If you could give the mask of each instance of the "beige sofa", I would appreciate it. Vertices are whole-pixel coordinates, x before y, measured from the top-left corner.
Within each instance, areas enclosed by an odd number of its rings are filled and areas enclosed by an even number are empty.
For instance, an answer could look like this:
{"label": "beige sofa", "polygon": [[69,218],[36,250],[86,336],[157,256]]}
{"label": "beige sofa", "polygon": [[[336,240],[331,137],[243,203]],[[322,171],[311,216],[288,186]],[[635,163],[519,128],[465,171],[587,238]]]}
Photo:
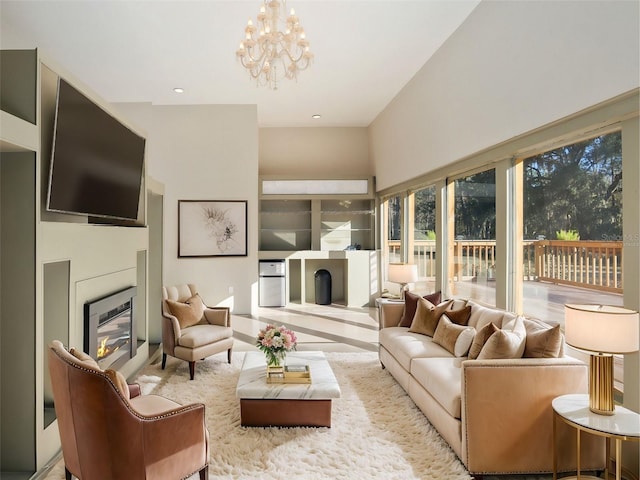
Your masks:
{"label": "beige sofa", "polygon": [[[553,418],[551,402],[554,397],[570,393],[585,393],[587,389],[587,366],[580,361],[564,355],[564,338],[558,358],[527,358],[470,360],[465,357],[457,357],[438,344],[430,336],[410,332],[408,327],[398,326],[404,311],[404,303],[382,302],[380,306],[379,357],[383,367],[393,376],[450,446],[471,473],[475,475],[549,472],[553,470],[553,452],[552,448]],[[470,304],[472,310],[467,324],[479,331],[490,322],[500,327],[517,317],[511,313],[483,306],[470,301],[455,300],[450,309]],[[558,471],[574,471],[576,467],[576,435],[574,430],[558,422]],[[601,470],[604,466],[604,444],[601,438],[585,434],[581,438],[582,470]],[[527,331],[550,328],[547,324],[537,321],[527,321]]]}

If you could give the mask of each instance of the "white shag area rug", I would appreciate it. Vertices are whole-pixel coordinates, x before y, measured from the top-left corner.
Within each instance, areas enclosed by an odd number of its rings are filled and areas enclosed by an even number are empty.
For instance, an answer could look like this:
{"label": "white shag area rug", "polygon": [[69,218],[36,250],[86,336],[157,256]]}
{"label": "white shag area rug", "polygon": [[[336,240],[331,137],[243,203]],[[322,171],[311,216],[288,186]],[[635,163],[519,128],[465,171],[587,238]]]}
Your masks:
{"label": "white shag area rug", "polygon": [[[232,364],[228,364],[216,356],[197,363],[195,381],[188,380],[187,363],[169,360],[164,372],[158,364],[144,367],[136,379],[145,395],[151,393],[165,396],[182,404],[198,402],[206,405],[207,423],[210,435],[210,452],[209,479],[396,479],[400,480],[423,479],[463,480],[472,479],[457,457],[391,376],[381,368],[376,353],[325,353],[339,382],[342,394],[341,398],[332,401],[332,428],[257,428],[240,426],[239,401],[234,394],[244,352],[233,353]],[[65,479],[61,461],[45,480]]]}

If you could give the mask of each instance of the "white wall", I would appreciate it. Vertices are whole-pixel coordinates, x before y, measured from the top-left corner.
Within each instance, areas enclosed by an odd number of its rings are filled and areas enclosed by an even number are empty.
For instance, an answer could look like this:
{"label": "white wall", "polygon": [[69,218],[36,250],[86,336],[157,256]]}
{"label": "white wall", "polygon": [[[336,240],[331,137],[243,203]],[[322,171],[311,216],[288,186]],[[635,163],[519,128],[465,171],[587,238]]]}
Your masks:
{"label": "white wall", "polygon": [[481,150],[635,88],[639,86],[639,3],[634,1],[543,2],[535,1],[482,1],[461,26],[403,89],[370,126],[370,144],[378,191],[412,178],[422,175]]}
{"label": "white wall", "polygon": [[369,159],[368,129],[363,127],[327,128],[261,128],[259,132],[259,175],[284,175],[300,177],[310,177],[361,176],[365,177],[373,175],[373,167]]}
{"label": "white wall", "polygon": [[[258,134],[256,106],[216,105],[181,106],[158,106],[146,104],[118,104],[118,108],[147,131],[147,147],[148,175],[165,185],[164,208],[164,284],[195,283],[207,304],[231,306],[234,313],[249,313],[257,308],[258,186]],[[178,245],[177,218],[178,200],[246,200],[248,204],[248,255],[243,257],[177,258]]]}

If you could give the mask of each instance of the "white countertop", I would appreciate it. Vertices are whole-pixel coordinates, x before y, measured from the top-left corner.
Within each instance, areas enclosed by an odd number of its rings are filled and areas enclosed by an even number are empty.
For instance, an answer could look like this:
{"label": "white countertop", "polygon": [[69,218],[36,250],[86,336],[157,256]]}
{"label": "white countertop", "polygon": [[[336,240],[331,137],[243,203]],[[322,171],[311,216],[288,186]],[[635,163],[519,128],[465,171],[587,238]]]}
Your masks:
{"label": "white countertop", "polygon": [[621,406],[616,406],[614,414],[609,416],[597,414],[589,410],[589,398],[587,394],[570,394],[555,398],[552,402],[552,406],[555,411],[564,418],[580,426],[588,429],[602,432],[610,435],[630,437],[640,437],[640,414]]}
{"label": "white countertop", "polygon": [[236,398],[247,399],[327,399],[340,398],[341,393],[339,385],[333,372],[323,353],[318,351],[291,352],[287,354],[286,365],[309,365],[311,374],[312,384],[266,384],[266,364],[265,355],[258,351],[251,351],[246,353],[236,389]]}

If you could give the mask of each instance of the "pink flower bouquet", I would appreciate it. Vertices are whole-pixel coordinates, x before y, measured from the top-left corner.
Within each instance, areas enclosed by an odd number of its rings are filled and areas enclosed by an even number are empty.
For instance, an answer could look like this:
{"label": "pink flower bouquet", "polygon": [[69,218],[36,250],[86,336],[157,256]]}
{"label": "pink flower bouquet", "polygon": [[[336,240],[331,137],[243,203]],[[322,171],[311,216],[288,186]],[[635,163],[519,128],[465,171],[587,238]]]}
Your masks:
{"label": "pink flower bouquet", "polygon": [[264,352],[269,366],[279,366],[283,364],[287,352],[295,350],[297,343],[297,338],[294,332],[283,326],[277,327],[269,323],[264,329],[260,330],[257,338],[256,345],[260,350]]}

